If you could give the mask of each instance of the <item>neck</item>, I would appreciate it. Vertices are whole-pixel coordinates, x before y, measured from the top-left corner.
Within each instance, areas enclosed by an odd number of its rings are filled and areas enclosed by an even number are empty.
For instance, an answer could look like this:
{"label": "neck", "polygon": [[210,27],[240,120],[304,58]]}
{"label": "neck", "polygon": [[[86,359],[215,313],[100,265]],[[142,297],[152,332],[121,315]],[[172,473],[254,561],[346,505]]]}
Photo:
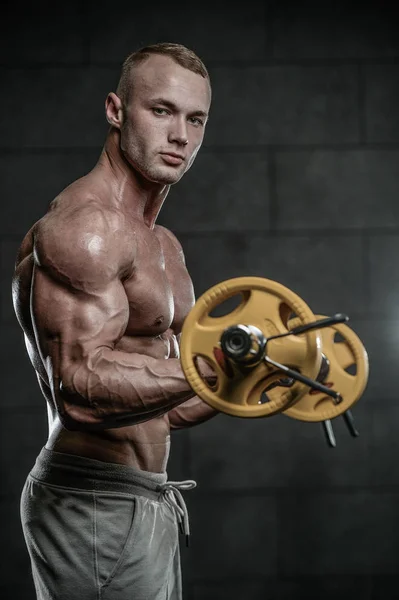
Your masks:
{"label": "neck", "polygon": [[169,191],[170,185],[148,181],[125,159],[120,147],[120,131],[112,127],[107,135],[104,147],[94,170],[100,171],[111,190],[112,201],[117,204],[120,209],[125,210],[130,214],[143,221],[152,230],[157,217]]}

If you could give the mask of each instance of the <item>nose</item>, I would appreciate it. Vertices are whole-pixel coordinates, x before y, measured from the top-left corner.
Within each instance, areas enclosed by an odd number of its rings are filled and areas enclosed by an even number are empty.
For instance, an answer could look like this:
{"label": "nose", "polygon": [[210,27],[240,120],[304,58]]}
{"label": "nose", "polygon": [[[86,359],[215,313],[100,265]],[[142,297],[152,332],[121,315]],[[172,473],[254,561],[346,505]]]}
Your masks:
{"label": "nose", "polygon": [[177,143],[184,146],[188,144],[187,124],[185,118],[176,119],[170,132],[169,135],[168,141]]}

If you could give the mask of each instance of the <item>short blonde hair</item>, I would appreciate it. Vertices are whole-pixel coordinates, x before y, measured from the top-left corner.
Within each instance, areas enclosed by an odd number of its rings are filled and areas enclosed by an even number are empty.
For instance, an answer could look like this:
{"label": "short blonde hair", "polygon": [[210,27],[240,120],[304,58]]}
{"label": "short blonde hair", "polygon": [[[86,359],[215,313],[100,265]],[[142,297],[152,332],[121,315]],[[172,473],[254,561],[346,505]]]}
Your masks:
{"label": "short blonde hair", "polygon": [[158,54],[170,57],[179,65],[200,75],[210,83],[210,79],[209,74],[204,64],[201,60],[193,51],[182,45],[173,43],[159,43],[143,47],[127,56],[123,63],[120,77],[117,89],[117,94],[121,99],[123,103],[128,103],[130,92],[134,84],[132,80],[131,73],[133,67],[145,61],[153,54]]}

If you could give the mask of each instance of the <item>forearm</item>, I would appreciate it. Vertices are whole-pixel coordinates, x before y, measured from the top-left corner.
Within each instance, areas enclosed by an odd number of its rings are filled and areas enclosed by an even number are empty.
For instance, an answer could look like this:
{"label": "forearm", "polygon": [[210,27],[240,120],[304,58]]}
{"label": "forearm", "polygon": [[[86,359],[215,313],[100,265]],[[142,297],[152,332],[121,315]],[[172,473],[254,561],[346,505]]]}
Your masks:
{"label": "forearm", "polygon": [[187,382],[178,359],[155,359],[144,355],[127,353],[104,348],[86,361],[71,365],[64,372],[62,378],[53,388],[58,391],[57,405],[65,426],[69,428],[100,429],[130,425],[161,415],[193,397],[194,393]]}
{"label": "forearm", "polygon": [[174,408],[168,413],[169,422],[171,430],[191,427],[205,422],[221,413],[213,408],[202,400],[197,395]]}

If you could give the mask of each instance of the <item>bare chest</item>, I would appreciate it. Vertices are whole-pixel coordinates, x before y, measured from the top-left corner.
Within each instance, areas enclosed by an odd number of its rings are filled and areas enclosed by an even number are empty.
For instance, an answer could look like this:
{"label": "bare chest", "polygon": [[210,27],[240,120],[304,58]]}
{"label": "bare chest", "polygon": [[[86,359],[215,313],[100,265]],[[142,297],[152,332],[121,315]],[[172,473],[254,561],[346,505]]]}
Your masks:
{"label": "bare chest", "polygon": [[147,336],[160,335],[170,329],[176,336],[180,333],[184,320],[194,303],[194,294],[192,282],[185,265],[182,255],[165,234],[150,232],[143,232],[138,241],[132,274],[123,283],[129,304],[129,320],[125,335],[132,336]]}

